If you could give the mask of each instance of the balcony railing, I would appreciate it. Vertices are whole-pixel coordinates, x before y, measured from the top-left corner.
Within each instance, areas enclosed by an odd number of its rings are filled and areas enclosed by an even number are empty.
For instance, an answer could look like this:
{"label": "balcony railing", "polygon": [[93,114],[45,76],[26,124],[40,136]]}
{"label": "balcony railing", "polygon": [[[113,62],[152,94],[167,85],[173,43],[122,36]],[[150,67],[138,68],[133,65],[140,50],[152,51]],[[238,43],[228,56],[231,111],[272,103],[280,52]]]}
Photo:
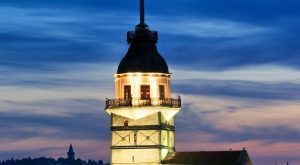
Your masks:
{"label": "balcony railing", "polygon": [[176,108],[180,108],[181,106],[181,100],[180,96],[176,99],[171,98],[159,99],[120,99],[106,99],[105,104],[106,102],[105,110],[108,109],[110,109],[122,107],[134,107],[153,106],[158,106]]}

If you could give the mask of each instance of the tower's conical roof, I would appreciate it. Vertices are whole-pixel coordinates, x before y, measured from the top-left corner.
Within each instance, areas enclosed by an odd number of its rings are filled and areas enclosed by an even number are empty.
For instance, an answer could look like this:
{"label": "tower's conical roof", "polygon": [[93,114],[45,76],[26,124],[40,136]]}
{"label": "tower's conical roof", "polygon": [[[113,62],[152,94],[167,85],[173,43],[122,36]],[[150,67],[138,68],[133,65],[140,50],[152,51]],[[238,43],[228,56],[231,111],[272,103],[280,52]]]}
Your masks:
{"label": "tower's conical roof", "polygon": [[144,11],[143,0],[141,0],[141,19],[140,23],[136,26],[135,31],[129,31],[127,34],[127,40],[130,45],[128,51],[125,56],[121,61],[119,65],[117,73],[140,72],[152,72],[165,73],[169,73],[168,67],[166,62],[162,56],[158,52],[156,45],[158,38],[158,32],[149,30],[149,28],[144,22]]}

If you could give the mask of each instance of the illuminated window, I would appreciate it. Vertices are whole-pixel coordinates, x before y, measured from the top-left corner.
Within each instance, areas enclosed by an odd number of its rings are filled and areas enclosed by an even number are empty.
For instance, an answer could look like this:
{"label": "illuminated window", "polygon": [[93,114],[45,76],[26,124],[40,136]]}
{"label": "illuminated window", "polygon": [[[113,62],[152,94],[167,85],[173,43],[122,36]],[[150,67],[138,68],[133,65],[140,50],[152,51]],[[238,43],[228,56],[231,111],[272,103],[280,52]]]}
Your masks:
{"label": "illuminated window", "polygon": [[164,99],[165,97],[165,90],[164,85],[159,85],[159,97],[160,99]]}
{"label": "illuminated window", "polygon": [[141,85],[141,99],[144,100],[150,99],[150,86],[148,85]]}
{"label": "illuminated window", "polygon": [[124,88],[124,99],[127,100],[131,98],[131,86],[129,85],[125,85]]}

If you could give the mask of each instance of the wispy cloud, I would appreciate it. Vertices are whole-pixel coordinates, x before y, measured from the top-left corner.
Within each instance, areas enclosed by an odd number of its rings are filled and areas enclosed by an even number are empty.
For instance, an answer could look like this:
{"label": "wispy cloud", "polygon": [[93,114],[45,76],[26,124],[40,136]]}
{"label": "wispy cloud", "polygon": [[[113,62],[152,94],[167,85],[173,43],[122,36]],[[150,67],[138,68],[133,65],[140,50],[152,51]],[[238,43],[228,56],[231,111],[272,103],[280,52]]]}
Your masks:
{"label": "wispy cloud", "polygon": [[[1,155],[5,155],[7,160],[13,156],[16,157],[15,153],[17,153],[19,157],[41,157],[46,155],[51,156],[55,158],[62,157],[66,157],[66,152],[70,143],[72,143],[76,152],[76,156],[80,156],[82,158],[89,159],[93,159],[97,160],[102,159],[107,162],[109,159],[108,155],[109,149],[107,146],[109,146],[109,142],[107,141],[94,140],[74,139],[70,138],[67,140],[50,139],[44,138],[31,138],[27,139],[9,142],[2,144],[0,151]],[[99,151],[99,149],[100,148],[103,150]],[[33,148],[35,150],[29,150]]]}
{"label": "wispy cloud", "polygon": [[235,98],[213,97],[215,98],[199,96],[185,95],[182,97],[185,98],[185,103],[189,105],[189,110],[192,110],[194,113],[199,115],[200,119],[221,130],[236,131],[241,131],[246,128],[255,127],[253,128],[267,127],[271,128],[285,126],[285,127],[300,130],[297,123],[298,123],[300,115],[297,109],[300,109],[300,105],[297,100],[293,101],[273,101],[271,100],[267,101],[256,99],[244,99],[236,97]]}
{"label": "wispy cloud", "polygon": [[232,69],[212,71],[204,71],[196,69],[192,69],[188,70],[184,69],[181,69],[174,65],[174,71],[174,80],[195,79],[218,80],[231,80],[242,81],[261,82],[278,83],[282,82],[291,83],[300,83],[300,70],[289,67],[283,67],[279,65],[256,65],[245,67],[240,67]]}
{"label": "wispy cloud", "polygon": [[199,143],[189,142],[186,141],[184,142],[177,143],[180,150],[189,151],[191,150],[198,151],[199,149],[204,150],[227,150],[231,149],[236,150],[240,150],[244,148],[245,147],[248,151],[253,162],[253,164],[267,164],[271,163],[276,162],[280,164],[285,164],[287,160],[290,160],[290,164],[292,161],[295,165],[296,164],[298,163],[299,149],[300,144],[298,143],[284,143],[280,142],[271,144],[264,141],[247,141],[227,143],[215,143],[217,142],[212,143],[198,142]]}
{"label": "wispy cloud", "polygon": [[292,101],[263,101],[259,99],[249,99],[234,97],[212,97],[197,95],[182,95],[184,105],[181,112],[177,115],[176,142],[177,151],[220,150],[240,150],[245,147],[252,158],[254,164],[260,164],[269,163],[275,161],[279,163],[288,160],[295,163],[298,163],[298,155],[300,154],[299,145],[300,130],[298,126],[300,105],[298,100]]}
{"label": "wispy cloud", "polygon": [[[157,26],[159,31],[163,33],[169,34],[180,35],[185,35],[193,37],[208,38],[228,38],[245,37],[249,36],[263,34],[272,30],[268,27],[263,27],[263,26],[248,24],[250,23],[235,22],[231,20],[226,20],[210,18],[191,18],[187,19],[183,17],[175,17],[163,20],[158,18],[157,17],[154,26]],[[154,19],[155,21],[155,16]]]}
{"label": "wispy cloud", "polygon": [[31,102],[23,102],[1,101],[1,105],[0,116],[0,131],[4,136],[0,137],[2,144],[0,151],[0,159],[4,159],[12,157],[39,157],[43,156],[60,157],[65,155],[66,149],[69,143],[73,143],[76,149],[77,156],[86,159],[101,159],[108,160],[108,146],[109,132],[107,128],[109,128],[109,120],[108,116],[103,109],[103,101],[99,100],[83,99],[63,100],[60,99],[56,100],[47,100]]}

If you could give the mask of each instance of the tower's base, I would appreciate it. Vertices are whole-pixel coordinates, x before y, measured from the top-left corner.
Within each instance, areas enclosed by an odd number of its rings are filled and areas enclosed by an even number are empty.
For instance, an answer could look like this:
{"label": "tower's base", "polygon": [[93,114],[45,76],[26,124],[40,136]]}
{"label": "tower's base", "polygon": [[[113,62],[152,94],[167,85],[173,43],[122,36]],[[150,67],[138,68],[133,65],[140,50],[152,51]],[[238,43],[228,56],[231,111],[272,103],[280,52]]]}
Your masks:
{"label": "tower's base", "polygon": [[136,164],[151,165],[156,165],[161,164],[161,160],[162,160],[167,156],[168,152],[168,150],[166,149],[157,149],[153,148],[155,149],[111,149],[111,153],[112,155],[111,160],[111,164],[114,165]]}

